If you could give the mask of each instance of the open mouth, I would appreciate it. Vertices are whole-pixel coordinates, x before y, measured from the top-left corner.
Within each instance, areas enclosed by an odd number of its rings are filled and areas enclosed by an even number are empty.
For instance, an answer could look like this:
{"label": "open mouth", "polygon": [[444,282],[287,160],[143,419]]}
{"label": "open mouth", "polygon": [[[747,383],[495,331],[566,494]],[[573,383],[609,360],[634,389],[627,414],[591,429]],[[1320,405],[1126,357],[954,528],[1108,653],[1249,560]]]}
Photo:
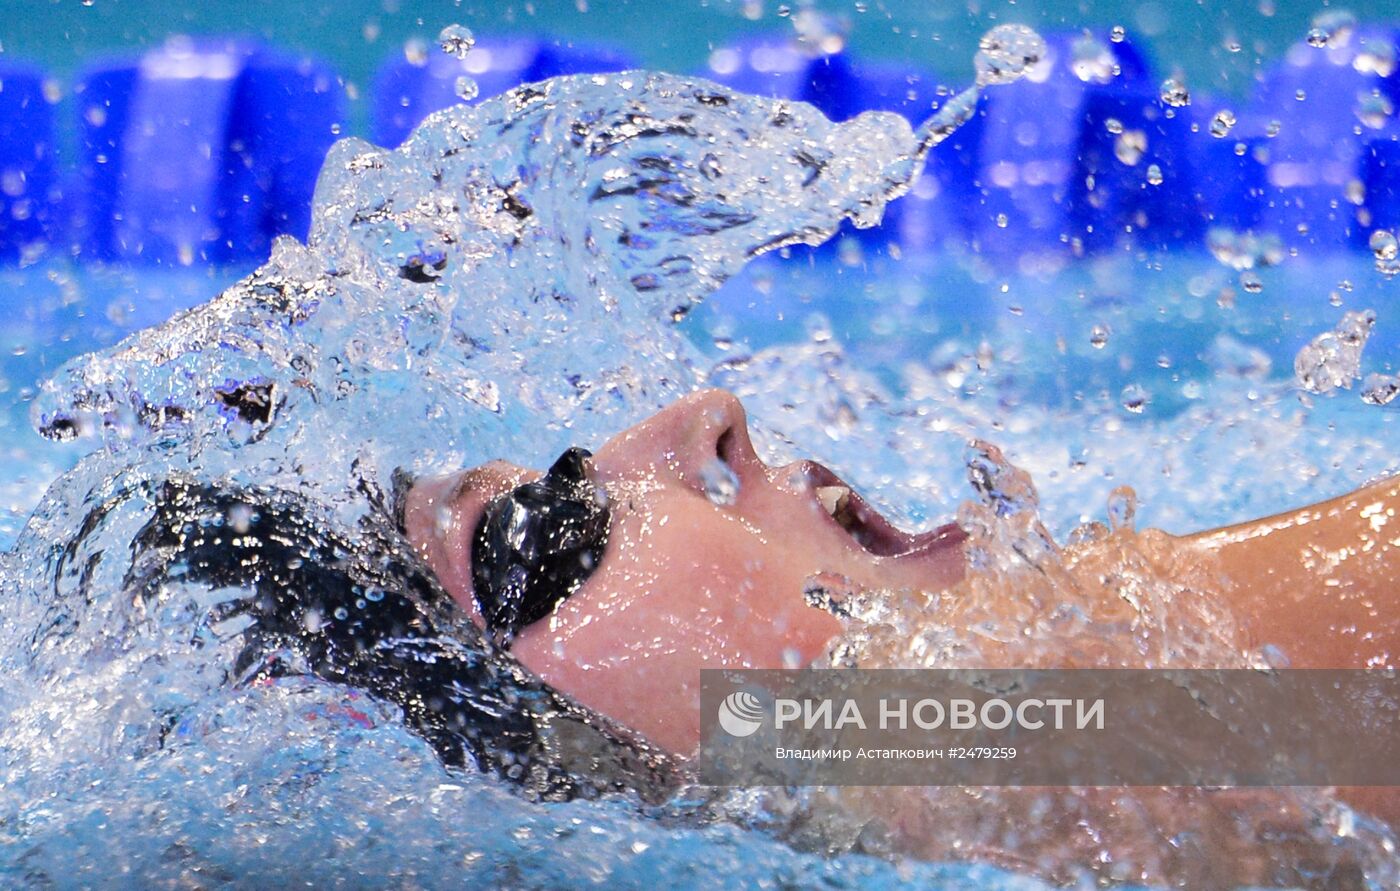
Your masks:
{"label": "open mouth", "polygon": [[914,534],[898,529],[829,469],[817,462],[804,462],[803,466],[811,493],[827,517],[870,554],[881,557],[901,557],[962,541],[967,536],[954,522],[924,533]]}

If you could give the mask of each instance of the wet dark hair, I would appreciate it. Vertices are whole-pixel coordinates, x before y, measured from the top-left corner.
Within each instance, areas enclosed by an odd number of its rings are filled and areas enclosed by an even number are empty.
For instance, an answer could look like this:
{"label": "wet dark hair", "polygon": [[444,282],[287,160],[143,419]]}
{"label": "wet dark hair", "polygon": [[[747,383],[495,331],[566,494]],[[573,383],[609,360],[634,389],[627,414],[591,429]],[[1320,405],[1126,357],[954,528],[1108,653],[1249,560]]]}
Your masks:
{"label": "wet dark hair", "polygon": [[[402,709],[406,726],[429,743],[445,765],[479,769],[515,783],[529,797],[558,800],[629,791],[652,803],[663,800],[678,784],[679,772],[671,758],[610,719],[586,709],[531,674],[471,622],[409,545],[394,510],[371,492],[374,508],[352,529],[343,528],[326,507],[294,493],[270,488],[226,487],[172,478],[153,491],[154,513],[135,537],[127,589],[151,595],[170,579],[245,592],[216,606],[217,620],[246,616],[242,649],[230,671],[230,682],[244,685],[263,678],[308,672],[328,681],[352,686]],[[407,479],[395,481],[395,489],[407,489]]]}

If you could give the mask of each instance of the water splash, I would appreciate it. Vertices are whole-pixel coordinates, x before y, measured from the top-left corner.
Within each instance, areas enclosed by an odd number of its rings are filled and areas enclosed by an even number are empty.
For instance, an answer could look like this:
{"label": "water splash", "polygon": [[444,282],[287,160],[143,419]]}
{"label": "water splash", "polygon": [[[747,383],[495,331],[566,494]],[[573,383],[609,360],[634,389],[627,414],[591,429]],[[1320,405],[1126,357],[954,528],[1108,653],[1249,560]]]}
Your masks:
{"label": "water splash", "polygon": [[973,116],[981,88],[1012,83],[1025,76],[1045,58],[1047,50],[1044,40],[1032,28],[1017,24],[1005,24],[996,27],[982,37],[973,63],[976,73],[974,86],[958,94],[946,103],[916,130],[919,159],[925,157],[932,148],[946,139]]}
{"label": "water splash", "polygon": [[[449,466],[487,448],[505,451],[511,426],[527,416],[547,418],[546,432],[587,404],[595,430],[634,419],[694,385],[693,352],[668,324],[758,253],[826,239],[844,217],[864,226],[878,221],[884,203],[918,175],[917,146],[901,117],[871,113],[834,125],[810,107],[738,96],[714,85],[648,74],[564,79],[433,116],[396,152],[348,139],[334,148],[321,175],[310,242],[280,241],[268,265],[211,304],[104,355],[82,360],[47,387],[36,421],[51,436],[98,429],[116,450],[172,435],[211,455],[239,448],[238,468],[260,455],[285,469],[279,481],[302,486],[308,470],[283,456],[310,422],[338,441],[357,444],[334,471],[324,460],[310,473],[339,488],[351,461],[380,477],[397,467]],[[267,423],[230,420],[220,399],[251,380],[277,396]],[[417,432],[394,443],[360,444],[358,431],[383,423],[386,404],[404,412],[393,424]],[[216,359],[202,345],[220,340],[235,346]],[[441,406],[423,419],[419,405]]]}
{"label": "water splash", "polygon": [[1375,312],[1369,309],[1362,311],[1348,311],[1333,330],[1318,335],[1297,354],[1294,367],[1298,385],[1310,393],[1324,394],[1339,388],[1350,388],[1352,382],[1360,377],[1361,356],[1376,320]]}
{"label": "water splash", "polygon": [[[966,460],[975,498],[962,507],[958,521],[969,534],[969,574],[947,591],[844,592],[827,580],[814,589],[835,592],[847,630],[819,665],[844,668],[1133,667],[1254,667],[1287,664],[1287,656],[1273,648],[1254,649],[1232,613],[1230,588],[1208,554],[1155,530],[1135,531],[1136,494],[1128,486],[1113,490],[1107,504],[1108,522],[1085,522],[1062,547],[1045,531],[1031,478],[985,443],[973,443]],[[1263,797],[1249,790],[934,788],[872,794],[860,789],[825,789],[804,799],[803,810],[816,825],[881,827],[889,847],[939,859],[970,849],[994,863],[1017,864],[1052,882],[1084,885],[1131,881],[1172,887],[1316,884],[1324,876],[1362,870],[1372,877],[1393,875],[1388,834],[1379,824],[1361,820],[1324,790],[1279,790]],[[1223,836],[1200,828],[1212,825],[1231,827]]]}
{"label": "water splash", "polygon": [[[659,73],[560,78],[434,114],[394,151],[347,139],[331,150],[318,183],[310,238],[278,240],[267,263],[216,298],[112,349],[73,361],[45,386],[32,414],[37,428],[54,439],[86,438],[93,453],[48,492],[0,573],[9,606],[0,625],[1,706],[9,732],[0,745],[0,829],[5,841],[0,874],[40,875],[64,862],[65,827],[107,820],[101,863],[155,876],[230,876],[222,864],[256,860],[254,838],[284,837],[267,822],[290,810],[313,814],[328,849],[357,837],[335,814],[419,830],[390,835],[423,840],[424,812],[459,814],[489,800],[493,828],[562,837],[576,814],[518,802],[484,778],[448,772],[388,712],[341,701],[344,692],[312,684],[314,722],[276,690],[230,689],[226,672],[238,653],[243,625],[218,611],[225,593],[174,577],[157,589],[134,591],[131,544],[149,517],[153,495],[168,478],[282,489],[322,506],[352,542],[366,513],[380,510],[401,479],[502,457],[534,464],[578,441],[599,441],[724,371],[709,368],[673,323],[756,256],[797,244],[820,244],[846,219],[867,227],[920,175],[924,154],[971,114],[977,91],[959,97],[916,132],[897,114],[868,113],[836,125],[806,104],[744,96],[714,84]],[[439,834],[463,860],[450,868],[436,840],[421,852],[399,851],[400,883],[469,866],[489,885],[531,850],[519,835],[475,856],[480,832]],[[1018,77],[1042,52],[1031,31],[1005,27],[983,52],[979,81],[995,85]],[[834,437],[844,437],[879,400],[822,355],[841,391],[818,405]],[[723,842],[642,824],[633,850],[679,851]],[[178,809],[205,806],[197,795],[159,806],[192,770],[219,801],[212,824]],[[627,858],[581,854],[568,883],[604,884]],[[590,826],[636,826],[636,804],[580,804]],[[47,821],[40,805],[55,789],[94,789]],[[452,25],[439,37],[443,50],[460,59],[472,51],[470,32]],[[788,850],[757,868],[796,876],[825,874],[791,865],[802,856]],[[791,451],[791,442],[760,423],[754,435],[772,452]],[[232,511],[216,521],[236,533],[254,517]],[[547,885],[555,856],[523,866]],[[360,865],[352,854],[328,859],[331,874]],[[404,52],[425,64],[427,47],[413,43]],[[733,497],[720,477],[713,496]]]}

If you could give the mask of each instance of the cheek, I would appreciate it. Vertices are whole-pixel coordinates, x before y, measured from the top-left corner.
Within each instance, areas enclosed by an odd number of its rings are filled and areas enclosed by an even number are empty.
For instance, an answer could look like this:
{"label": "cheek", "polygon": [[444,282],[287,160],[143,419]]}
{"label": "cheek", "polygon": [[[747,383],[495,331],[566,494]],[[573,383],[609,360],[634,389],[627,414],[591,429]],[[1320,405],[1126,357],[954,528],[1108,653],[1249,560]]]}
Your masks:
{"label": "cheek", "polygon": [[[664,500],[644,514],[627,514],[613,533],[607,558],[582,592],[564,605],[554,623],[555,636],[582,646],[584,628],[595,629],[597,642],[605,645],[600,657],[624,653],[691,650],[699,654],[722,653],[727,663],[772,663],[771,654],[782,652],[792,634],[810,632],[809,625],[834,634],[837,623],[827,614],[807,606],[800,595],[805,579],[820,567],[816,558],[733,514],[694,508],[684,502],[669,511]],[[627,637],[603,640],[602,629],[630,632]]]}
{"label": "cheek", "polygon": [[589,582],[549,619],[527,629],[514,644],[513,652],[530,670],[584,703],[625,722],[672,751],[689,752],[698,739],[698,692],[701,669],[725,667],[777,668],[809,662],[841,628],[831,615],[806,605],[801,595],[802,582],[816,569],[802,554],[729,514],[685,503],[667,507],[663,500],[644,513],[624,513],[613,532],[607,557]]}

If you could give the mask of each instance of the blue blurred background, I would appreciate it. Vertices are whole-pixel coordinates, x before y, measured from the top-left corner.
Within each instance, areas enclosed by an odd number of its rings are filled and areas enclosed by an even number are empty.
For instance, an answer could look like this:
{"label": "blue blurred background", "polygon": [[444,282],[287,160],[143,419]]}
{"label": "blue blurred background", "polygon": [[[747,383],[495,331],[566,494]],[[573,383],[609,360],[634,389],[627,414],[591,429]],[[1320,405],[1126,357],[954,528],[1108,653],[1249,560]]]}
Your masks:
{"label": "blue blurred background", "polygon": [[[274,233],[305,234],[310,190],[320,156],[335,137],[352,134],[395,145],[429,111],[457,101],[458,77],[471,76],[482,98],[529,79],[643,66],[703,74],[744,90],[811,101],[836,120],[873,107],[897,111],[917,122],[968,80],[979,35],[1007,20],[1030,24],[1053,38],[1049,77],[988,98],[975,124],[934,157],[935,174],[889,230],[906,247],[940,246],[950,240],[984,254],[1024,248],[1027,239],[1064,243],[1076,254],[1129,239],[1158,245],[1203,244],[1209,224],[1273,232],[1288,245],[1365,244],[1373,228],[1389,225],[1397,33],[1385,23],[1400,10],[1393,2],[1367,4],[1360,20],[1339,10],[1266,0],[1207,4],[1062,2],[957,4],[732,0],[687,3],[533,2],[499,4],[378,2],[201,4],[77,0],[70,2],[0,4],[0,78],[0,255],[19,261],[57,245],[85,260],[135,260],[166,265],[221,264],[263,256]],[[461,60],[437,49],[439,29],[456,21],[474,29],[478,44]],[[1176,103],[1163,97],[1167,78],[1182,90]],[[1305,45],[1310,30],[1327,45]]]}
{"label": "blue blurred background", "polygon": [[[272,0],[244,0],[234,3],[194,3],[171,0],[4,0],[0,5],[5,24],[1,30],[7,55],[33,60],[60,75],[70,75],[96,55],[158,45],[172,34],[216,35],[245,34],[323,56],[353,84],[366,88],[379,65],[411,39],[432,40],[442,26],[457,21],[483,34],[549,36],[571,41],[599,41],[617,44],[647,66],[684,71],[699,69],[715,47],[790,25],[793,14],[808,6],[798,0],[782,3],[769,0],[535,0],[531,2],[454,2],[450,0],[347,0],[289,3]],[[1214,90],[1247,91],[1261,60],[1275,59],[1307,32],[1314,14],[1342,7],[1371,22],[1400,18],[1400,3],[1389,0],[1342,6],[1286,0],[1211,0],[1207,2],[1096,0],[971,0],[962,3],[913,0],[825,0],[816,7],[850,22],[849,46],[860,57],[917,62],[952,80],[965,80],[978,37],[994,25],[1013,20],[1044,29],[1123,26],[1151,40],[1164,64],[1181,67],[1189,80]]]}

